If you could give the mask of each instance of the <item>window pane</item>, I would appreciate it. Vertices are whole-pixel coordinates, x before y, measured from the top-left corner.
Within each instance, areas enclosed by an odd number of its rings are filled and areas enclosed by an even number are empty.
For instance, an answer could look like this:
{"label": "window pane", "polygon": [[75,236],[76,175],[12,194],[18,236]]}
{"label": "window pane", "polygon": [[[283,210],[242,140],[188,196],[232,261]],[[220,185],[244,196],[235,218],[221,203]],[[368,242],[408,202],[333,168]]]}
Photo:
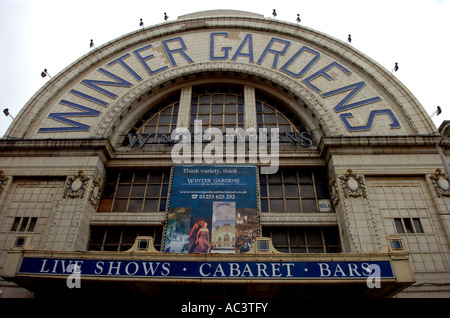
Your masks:
{"label": "window pane", "polygon": [[133,185],[132,192],[131,196],[134,197],[143,197],[145,192],[145,185]]}
{"label": "window pane", "polygon": [[159,211],[158,206],[159,200],[157,199],[154,200],[148,199],[145,201],[144,210],[146,212],[157,212]]}
{"label": "window pane", "polygon": [[270,185],[269,189],[271,198],[272,197],[281,197],[282,195],[282,190],[281,185],[277,184],[274,185]]}
{"label": "window pane", "polygon": [[285,185],[285,193],[286,197],[299,197],[298,190],[298,186],[296,185]]}
{"label": "window pane", "polygon": [[313,185],[301,185],[300,188],[302,198],[305,197],[313,197],[315,196],[314,191]]}
{"label": "window pane", "polygon": [[302,199],[303,208],[303,212],[316,212],[316,203],[315,199]]}
{"label": "window pane", "polygon": [[303,231],[295,230],[291,230],[290,233],[290,237],[291,245],[305,245],[306,243]]}
{"label": "window pane", "polygon": [[116,199],[114,203],[113,211],[118,212],[126,212],[126,208],[128,199]]}
{"label": "window pane", "polygon": [[119,184],[117,191],[117,197],[128,197],[130,192],[131,186],[129,185],[125,185]]}
{"label": "window pane", "polygon": [[271,212],[282,212],[284,211],[283,204],[283,200],[275,200],[271,199],[270,202],[270,208]]}
{"label": "window pane", "polygon": [[260,185],[260,193],[261,197],[267,197],[267,186],[265,185]]}
{"label": "window pane", "polygon": [[122,171],[120,177],[120,183],[130,183],[132,182],[133,172],[126,171]]}
{"label": "window pane", "polygon": [[265,198],[264,201],[262,198],[261,203],[261,211],[264,212],[268,212],[268,202]]}
{"label": "window pane", "polygon": [[321,230],[307,230],[306,232],[308,243],[308,245],[323,245],[322,240]]}
{"label": "window pane", "polygon": [[286,231],[282,230],[273,230],[272,233],[272,241],[274,245],[286,245],[288,244],[287,233]]}
{"label": "window pane", "polygon": [[149,185],[147,191],[147,197],[159,197],[160,193],[160,185]]}
{"label": "window pane", "polygon": [[295,171],[284,171],[283,175],[284,179],[284,183],[287,184],[297,184],[297,179]]}
{"label": "window pane", "polygon": [[31,232],[34,231],[35,226],[37,222],[37,218],[36,217],[32,217],[30,220],[29,225],[27,231]]}
{"label": "window pane", "polygon": [[404,218],[403,220],[405,227],[407,233],[412,233],[414,232],[412,226],[411,219],[407,218]]}
{"label": "window pane", "polygon": [[13,224],[11,228],[11,231],[15,231],[17,230],[20,223],[21,218],[19,217],[15,217],[14,220]]}
{"label": "window pane", "polygon": [[404,233],[404,231],[401,220],[400,218],[396,218],[395,220],[394,218],[394,221],[397,233]]}
{"label": "window pane", "polygon": [[301,211],[300,207],[300,203],[298,199],[296,200],[286,200],[286,212],[299,212]]}
{"label": "window pane", "polygon": [[416,234],[417,233],[423,233],[423,229],[421,225],[420,219],[418,218],[413,218],[413,221]]}
{"label": "window pane", "polygon": [[142,211],[142,207],[143,199],[130,199],[129,205],[128,207],[128,211],[131,212],[140,212]]}
{"label": "window pane", "polygon": [[20,232],[24,232],[26,229],[28,222],[29,218],[27,217],[23,217],[22,220],[22,222],[19,229]]}

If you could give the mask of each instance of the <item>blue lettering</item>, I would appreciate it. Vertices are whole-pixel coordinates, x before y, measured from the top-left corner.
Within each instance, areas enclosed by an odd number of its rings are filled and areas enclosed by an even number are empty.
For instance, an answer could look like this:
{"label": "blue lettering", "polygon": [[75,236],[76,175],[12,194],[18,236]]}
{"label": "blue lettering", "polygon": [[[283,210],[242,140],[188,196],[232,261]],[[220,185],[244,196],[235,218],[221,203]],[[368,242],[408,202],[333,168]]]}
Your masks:
{"label": "blue lettering", "polygon": [[154,58],[154,55],[153,54],[147,55],[149,56],[142,57],[140,53],[141,52],[148,49],[152,47],[152,45],[148,45],[146,46],[141,48],[134,51],[133,52],[137,58],[141,63],[148,73],[149,75],[153,75],[162,71],[168,69],[168,66],[165,66],[158,69],[154,71],[150,68],[146,62],[148,60]]}
{"label": "blue lettering", "polygon": [[[162,42],[162,43],[172,65],[173,66],[177,66],[176,62],[173,56],[174,53],[179,53],[184,59],[190,63],[194,63],[194,61],[184,52],[187,48],[182,38],[178,37],[171,39],[163,41]],[[168,47],[168,43],[173,42],[174,42],[177,41],[181,44],[181,48],[171,49]]]}
{"label": "blue lettering", "polygon": [[363,81],[358,83],[354,84],[344,87],[325,93],[321,95],[324,98],[350,90],[352,91],[343,99],[338,104],[334,109],[337,113],[345,110],[362,106],[371,103],[376,102],[381,100],[381,98],[377,96],[378,97],[371,98],[363,101],[357,102],[351,104],[347,104],[351,98],[352,98],[366,85]]}
{"label": "blue lettering", "polygon": [[223,36],[226,38],[228,38],[228,33],[226,32],[220,32],[216,33],[211,33],[210,36],[210,60],[227,60],[228,58],[228,52],[233,48],[229,47],[222,47],[221,50],[224,54],[223,56],[219,57],[214,56],[214,42],[215,36]]}
{"label": "blue lettering", "polygon": [[382,110],[373,110],[371,111],[366,125],[358,126],[351,126],[348,121],[348,117],[353,117],[352,113],[345,113],[340,115],[340,117],[346,127],[349,131],[353,131],[370,130],[372,127],[373,122],[376,115],[386,114],[387,115],[391,118],[392,122],[390,125],[390,128],[397,128],[401,127],[399,122],[393,113],[390,109],[384,109]]}
{"label": "blue lettering", "polygon": [[[320,57],[320,53],[312,49],[305,46],[303,46],[300,50],[289,59],[280,69],[280,71],[284,71],[283,72],[296,78],[299,78],[303,76],[312,66]],[[288,70],[288,68],[301,54],[306,51],[315,55],[311,60],[299,73],[295,73],[291,71]]]}
{"label": "blue lettering", "polygon": [[73,89],[68,93],[70,93],[80,97],[98,104],[102,106],[107,107],[109,104],[106,102],[102,100],[98,99],[94,97],[78,91]]}
{"label": "blue lettering", "polygon": [[117,63],[118,63],[123,66],[125,70],[129,72],[136,80],[141,81],[142,79],[130,66],[123,61],[126,58],[130,56],[130,54],[128,53],[111,62],[106,65],[110,66],[114,64]]}
{"label": "blue lettering", "polygon": [[[249,58],[249,62],[252,63],[254,62],[253,53],[253,47],[252,34],[247,34],[244,39],[241,43],[238,49],[231,59],[234,61],[236,61],[239,56],[247,57]],[[242,53],[243,48],[245,47],[247,43],[249,48],[248,51],[248,53]]]}
{"label": "blue lettering", "polygon": [[[284,40],[276,38],[272,38],[266,47],[259,59],[257,63],[258,64],[262,64],[263,61],[267,53],[272,53],[274,54],[274,58],[272,66],[272,68],[277,68],[277,65],[278,59],[280,55],[284,56],[288,49],[291,43],[291,42]],[[284,46],[282,50],[281,51],[277,51],[277,50],[271,48],[272,46],[275,42],[278,42],[284,44]]]}
{"label": "blue lettering", "polygon": [[71,112],[63,113],[51,113],[48,117],[53,119],[67,124],[73,127],[66,127],[44,128],[40,128],[38,132],[52,132],[75,131],[85,131],[89,130],[90,126],[65,118],[66,117],[78,117],[99,116],[100,112],[90,108],[71,102],[65,100],[61,100],[60,103],[61,104],[78,109],[85,112],[81,112],[69,113]]}
{"label": "blue lettering", "polygon": [[310,82],[320,76],[324,76],[327,80],[331,80],[334,78],[325,72],[329,71],[332,67],[336,67],[342,70],[344,73],[348,74],[352,73],[350,71],[338,63],[336,62],[332,62],[332,63],[315,73],[310,76],[304,80],[302,81],[311,88],[318,93],[322,91]]}
{"label": "blue lettering", "polygon": [[97,80],[90,80],[86,79],[81,81],[81,83],[86,85],[91,88],[100,92],[114,99],[118,96],[117,95],[106,90],[98,86],[98,85],[102,85],[120,87],[126,87],[128,88],[132,86],[132,84],[116,75],[113,74],[107,71],[102,68],[101,67],[98,71],[116,80],[116,82]]}

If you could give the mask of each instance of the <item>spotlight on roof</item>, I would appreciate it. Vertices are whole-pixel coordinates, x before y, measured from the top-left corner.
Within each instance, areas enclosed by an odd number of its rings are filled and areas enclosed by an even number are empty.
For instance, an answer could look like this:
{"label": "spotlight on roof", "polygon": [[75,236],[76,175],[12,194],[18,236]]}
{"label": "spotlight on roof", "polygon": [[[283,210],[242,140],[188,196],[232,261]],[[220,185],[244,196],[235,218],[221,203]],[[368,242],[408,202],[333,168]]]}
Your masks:
{"label": "spotlight on roof", "polygon": [[164,13],[164,20],[167,21],[169,17],[167,15],[165,11]]}
{"label": "spotlight on roof", "polygon": [[297,23],[300,23],[301,21],[300,15],[298,14],[297,13],[297,18],[296,19]]}
{"label": "spotlight on roof", "polygon": [[4,114],[6,114],[4,115],[8,117],[9,115],[14,121],[14,117],[10,114],[9,109],[10,108],[5,108],[3,111]]}
{"label": "spotlight on roof", "polygon": [[93,41],[91,38],[90,43],[90,48],[96,47],[95,46]]}
{"label": "spotlight on roof", "polygon": [[140,27],[144,27],[144,24],[142,18],[140,20],[140,24],[139,25]]}
{"label": "spotlight on roof", "polygon": [[274,8],[272,14],[274,18],[277,16],[276,10]]}
{"label": "spotlight on roof", "polygon": [[51,78],[52,78],[48,72],[47,73],[47,69],[44,69],[43,73],[42,71],[41,73],[41,77],[43,77],[43,78],[47,76],[47,75]]}

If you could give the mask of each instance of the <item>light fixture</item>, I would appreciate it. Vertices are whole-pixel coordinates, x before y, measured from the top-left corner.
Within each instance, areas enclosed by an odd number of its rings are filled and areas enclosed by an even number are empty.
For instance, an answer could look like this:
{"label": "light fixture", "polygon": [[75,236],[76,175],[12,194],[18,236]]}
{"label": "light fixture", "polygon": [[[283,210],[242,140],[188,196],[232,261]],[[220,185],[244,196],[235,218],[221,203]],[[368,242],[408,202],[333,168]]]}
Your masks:
{"label": "light fixture", "polygon": [[5,108],[3,111],[5,115],[6,116],[10,116],[14,121],[14,117],[10,114],[9,109],[10,108]]}
{"label": "light fixture", "polygon": [[167,15],[165,11],[164,13],[164,20],[167,21],[169,17]]}
{"label": "light fixture", "polygon": [[140,24],[139,25],[140,27],[144,27],[144,24],[142,18],[140,20]]}
{"label": "light fixture", "polygon": [[47,69],[43,69],[45,70],[42,72],[41,71],[41,75],[43,78],[47,76],[47,75],[51,78],[52,78],[48,72],[47,73]]}

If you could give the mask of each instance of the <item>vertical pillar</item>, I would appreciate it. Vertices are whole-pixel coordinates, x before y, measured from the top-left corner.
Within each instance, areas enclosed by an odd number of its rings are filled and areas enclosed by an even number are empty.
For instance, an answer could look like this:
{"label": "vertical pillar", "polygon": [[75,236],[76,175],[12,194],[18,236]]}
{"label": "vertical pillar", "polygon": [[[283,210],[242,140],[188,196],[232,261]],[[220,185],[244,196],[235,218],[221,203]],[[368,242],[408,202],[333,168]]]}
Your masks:
{"label": "vertical pillar", "polygon": [[246,130],[250,128],[255,128],[253,129],[257,130],[257,125],[256,106],[256,102],[255,91],[254,87],[249,86],[245,85],[244,88],[244,130]]}
{"label": "vertical pillar", "polygon": [[191,110],[192,94],[192,86],[190,86],[182,89],[181,91],[179,107],[177,122],[177,128],[185,128],[189,130],[189,126]]}

